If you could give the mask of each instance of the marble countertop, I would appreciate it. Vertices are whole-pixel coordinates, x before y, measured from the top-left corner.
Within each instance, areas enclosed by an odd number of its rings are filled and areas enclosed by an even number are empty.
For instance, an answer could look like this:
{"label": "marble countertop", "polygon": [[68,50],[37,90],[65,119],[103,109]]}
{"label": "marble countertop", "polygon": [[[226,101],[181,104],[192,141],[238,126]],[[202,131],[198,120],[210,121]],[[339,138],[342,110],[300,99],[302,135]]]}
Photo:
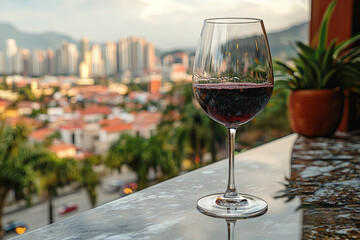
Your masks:
{"label": "marble countertop", "polygon": [[[237,191],[258,196],[266,200],[269,207],[268,212],[260,217],[236,221],[233,231],[234,239],[287,239],[353,239],[358,239],[360,230],[359,222],[360,204],[359,169],[360,157],[360,137],[344,135],[333,139],[318,138],[312,139],[301,137],[293,134],[237,155],[235,159],[235,172]],[[227,183],[227,159],[226,159],[169,180],[133,194],[56,223],[19,236],[15,239],[67,240],[74,239],[118,239],[122,240],[139,239],[225,239],[229,238],[226,220],[205,216],[196,209],[196,203],[199,198],[205,195],[224,191]]]}

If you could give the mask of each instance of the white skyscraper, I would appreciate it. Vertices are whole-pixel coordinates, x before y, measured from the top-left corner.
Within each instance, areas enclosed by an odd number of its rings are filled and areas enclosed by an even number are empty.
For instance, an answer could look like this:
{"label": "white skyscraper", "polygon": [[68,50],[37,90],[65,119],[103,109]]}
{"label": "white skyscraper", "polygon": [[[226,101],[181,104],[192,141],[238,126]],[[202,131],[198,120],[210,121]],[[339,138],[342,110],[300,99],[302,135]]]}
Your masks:
{"label": "white skyscraper", "polygon": [[128,39],[123,39],[119,41],[118,46],[118,69],[120,74],[122,74],[126,72],[126,71],[130,71],[130,62],[129,45],[130,45]]}
{"label": "white skyscraper", "polygon": [[16,46],[16,41],[13,39],[8,39],[6,42],[6,69],[8,74],[13,74],[15,69],[14,68],[14,58],[16,55],[18,51],[17,44]]}
{"label": "white skyscraper", "polygon": [[35,76],[43,76],[45,71],[45,51],[41,49],[36,49],[32,51],[31,55],[32,71],[32,75]]}
{"label": "white skyscraper", "polygon": [[86,54],[90,49],[89,40],[86,38],[82,38],[80,42],[80,49],[79,60],[80,64],[81,62],[86,60]]}
{"label": "white skyscraper", "polygon": [[155,47],[154,46],[152,43],[146,43],[146,45],[144,51],[144,64],[145,72],[149,73],[153,72],[155,67],[156,61]]}
{"label": "white skyscraper", "polygon": [[105,66],[104,61],[102,57],[102,53],[99,45],[95,44],[94,46],[93,44],[91,51],[92,69],[92,76],[97,77],[103,77],[105,74]]}
{"label": "white skyscraper", "polygon": [[54,51],[50,48],[48,49],[47,49],[46,53],[45,70],[45,74],[54,75],[56,74],[56,66],[55,55]]}
{"label": "white skyscraper", "polygon": [[23,64],[23,74],[26,75],[31,75],[32,71],[31,57],[30,50],[28,49],[21,49],[21,53]]}
{"label": "white skyscraper", "polygon": [[[66,40],[61,47],[61,48],[57,49],[54,57],[55,61],[55,63],[54,61],[56,71],[55,72],[60,75],[75,75],[78,73],[79,59],[79,55],[78,50],[75,44],[71,43],[67,43]],[[47,56],[51,56],[51,54]]]}
{"label": "white skyscraper", "polygon": [[128,71],[132,73],[133,76],[141,76],[145,73],[149,73],[153,71],[155,66],[156,58],[155,52],[155,48],[153,44],[146,42],[146,40],[142,38],[136,37],[132,37],[120,40],[118,44],[118,65],[119,73],[122,74]]}
{"label": "white skyscraper", "polygon": [[143,74],[144,66],[144,54],[145,40],[140,38],[135,37],[131,37],[130,40],[130,59],[131,57],[130,65],[130,69],[134,76],[140,76]]}
{"label": "white skyscraper", "polygon": [[13,57],[13,68],[14,66],[13,72],[17,74],[22,74],[24,70],[23,60],[21,52],[21,48],[19,52],[18,50],[17,52]]}
{"label": "white skyscraper", "polygon": [[77,48],[75,44],[71,43],[67,45],[68,59],[68,70],[67,74],[72,75],[76,75],[78,71],[78,64],[79,56]]}
{"label": "white skyscraper", "polygon": [[6,73],[6,65],[5,61],[6,63],[5,53],[1,51],[0,52],[0,75],[2,75]]}
{"label": "white skyscraper", "polygon": [[115,76],[117,73],[117,63],[116,48],[116,44],[112,42],[107,42],[105,45],[105,70],[106,76]]}

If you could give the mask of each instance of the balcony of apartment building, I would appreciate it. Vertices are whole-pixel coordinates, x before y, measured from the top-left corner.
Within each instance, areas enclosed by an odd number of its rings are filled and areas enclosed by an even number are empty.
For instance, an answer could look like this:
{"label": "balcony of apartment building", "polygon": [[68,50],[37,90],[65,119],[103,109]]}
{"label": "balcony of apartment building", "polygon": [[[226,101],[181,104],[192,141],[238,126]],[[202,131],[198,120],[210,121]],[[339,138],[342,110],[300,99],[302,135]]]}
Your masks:
{"label": "balcony of apartment building", "polygon": [[[236,155],[235,160],[235,175],[238,191],[256,195],[267,201],[269,210],[263,215],[255,218],[243,219],[224,219],[207,216],[198,211],[196,205],[198,199],[204,195],[224,191],[227,183],[227,175],[228,161],[225,159],[166,181],[130,195],[56,223],[25,234],[15,239],[184,239],[332,239],[360,239],[360,181],[359,177],[360,169],[360,136],[358,131],[337,131],[333,137],[305,137],[295,133]],[[360,31],[360,3],[356,0],[339,0],[330,28],[330,38],[346,39]],[[314,29],[318,27],[320,20],[329,0],[312,0],[311,7],[310,38],[314,35]]]}

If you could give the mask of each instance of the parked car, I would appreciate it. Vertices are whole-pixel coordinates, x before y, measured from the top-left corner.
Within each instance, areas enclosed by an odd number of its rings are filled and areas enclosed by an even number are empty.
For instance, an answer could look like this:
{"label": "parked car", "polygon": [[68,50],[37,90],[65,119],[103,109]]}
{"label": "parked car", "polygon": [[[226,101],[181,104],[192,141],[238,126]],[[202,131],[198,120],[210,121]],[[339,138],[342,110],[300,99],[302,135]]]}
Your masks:
{"label": "parked car", "polygon": [[124,181],[118,179],[114,179],[109,182],[105,183],[103,186],[103,192],[106,193],[112,193],[120,191],[122,187],[125,183]]}
{"label": "parked car", "polygon": [[121,189],[121,194],[124,195],[128,195],[134,193],[138,188],[138,186],[136,182],[131,182],[124,184]]}
{"label": "parked car", "polygon": [[25,233],[28,228],[27,224],[24,222],[20,220],[16,221],[11,221],[5,224],[4,229],[7,234],[10,233],[16,233],[21,235],[21,234]]}
{"label": "parked car", "polygon": [[72,211],[74,211],[78,209],[78,205],[76,203],[70,202],[64,205],[59,207],[58,210],[58,214],[61,215],[68,213]]}

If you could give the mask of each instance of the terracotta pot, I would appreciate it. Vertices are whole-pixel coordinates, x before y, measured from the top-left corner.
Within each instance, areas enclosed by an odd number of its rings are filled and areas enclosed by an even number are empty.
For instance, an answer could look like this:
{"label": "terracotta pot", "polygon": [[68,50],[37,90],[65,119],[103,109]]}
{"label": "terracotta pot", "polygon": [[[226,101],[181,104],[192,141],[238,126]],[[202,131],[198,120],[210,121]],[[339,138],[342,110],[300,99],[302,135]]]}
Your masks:
{"label": "terracotta pot", "polygon": [[289,104],[290,124],[293,131],[302,135],[312,137],[322,136],[327,137],[332,135],[336,130],[341,120],[343,105],[343,96],[342,91],[329,89],[311,90],[295,90],[290,93]]}

